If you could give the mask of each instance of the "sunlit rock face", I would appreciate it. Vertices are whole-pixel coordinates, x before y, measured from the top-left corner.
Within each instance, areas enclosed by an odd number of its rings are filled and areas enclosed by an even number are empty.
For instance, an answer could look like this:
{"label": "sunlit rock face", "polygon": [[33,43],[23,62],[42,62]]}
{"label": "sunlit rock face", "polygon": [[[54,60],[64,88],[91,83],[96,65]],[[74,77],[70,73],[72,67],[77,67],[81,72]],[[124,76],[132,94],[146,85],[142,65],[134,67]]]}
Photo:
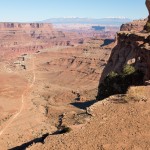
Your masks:
{"label": "sunlit rock face", "polygon": [[149,13],[148,20],[144,28],[144,30],[147,30],[145,31],[150,32],[150,0],[146,0],[146,6],[148,10]]}
{"label": "sunlit rock face", "polygon": [[126,23],[121,25],[120,31],[134,31],[138,32],[142,31],[148,20],[147,18],[145,19],[135,20],[132,22]]}
{"label": "sunlit rock face", "polygon": [[[117,44],[112,50],[112,52],[105,68],[101,76],[98,90],[98,94],[97,99],[101,99],[104,96],[102,92],[100,92],[104,89],[102,87],[104,82],[106,78],[111,72],[115,72],[116,73],[121,74],[124,67],[124,66],[128,65],[135,66],[133,67],[137,70],[140,70],[144,76],[144,77],[139,78],[141,79],[143,83],[139,83],[142,84],[149,85],[150,81],[150,44],[149,46],[150,40],[150,34],[148,33],[143,33],[132,31],[121,31],[117,33],[117,36],[116,40]],[[133,84],[137,85],[136,84],[138,85],[140,80],[136,80],[138,81]]]}
{"label": "sunlit rock face", "polygon": [[149,18],[148,16],[150,22],[150,0],[146,0],[146,5],[149,12]]}

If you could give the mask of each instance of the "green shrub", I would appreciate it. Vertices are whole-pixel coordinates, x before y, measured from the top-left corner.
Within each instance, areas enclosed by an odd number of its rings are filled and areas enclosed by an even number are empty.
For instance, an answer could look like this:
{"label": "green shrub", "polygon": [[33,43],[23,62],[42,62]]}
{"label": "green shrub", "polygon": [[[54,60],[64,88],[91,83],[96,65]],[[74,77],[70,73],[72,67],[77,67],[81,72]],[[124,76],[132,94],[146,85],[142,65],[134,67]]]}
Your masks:
{"label": "green shrub", "polygon": [[118,76],[118,73],[117,73],[113,71],[109,73],[108,77],[110,78],[114,78]]}
{"label": "green shrub", "polygon": [[148,32],[150,32],[150,22],[148,21],[144,27],[144,29]]}
{"label": "green shrub", "polygon": [[123,73],[121,74],[126,75],[128,75],[133,74],[136,70],[133,66],[129,65],[125,65],[123,68]]}

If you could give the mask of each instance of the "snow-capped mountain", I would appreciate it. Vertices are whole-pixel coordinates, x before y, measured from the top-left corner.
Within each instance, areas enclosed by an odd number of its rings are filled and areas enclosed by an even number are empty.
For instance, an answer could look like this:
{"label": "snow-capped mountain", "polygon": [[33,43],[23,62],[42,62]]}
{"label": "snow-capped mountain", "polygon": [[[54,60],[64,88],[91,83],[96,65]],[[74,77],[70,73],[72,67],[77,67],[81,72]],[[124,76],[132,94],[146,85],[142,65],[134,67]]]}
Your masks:
{"label": "snow-capped mountain", "polygon": [[116,25],[120,26],[122,24],[127,22],[131,22],[133,20],[123,17],[116,17],[100,18],[101,19],[93,18],[87,18],[71,17],[62,17],[58,18],[52,18],[42,21],[43,22],[57,24],[92,24],[107,25]]}

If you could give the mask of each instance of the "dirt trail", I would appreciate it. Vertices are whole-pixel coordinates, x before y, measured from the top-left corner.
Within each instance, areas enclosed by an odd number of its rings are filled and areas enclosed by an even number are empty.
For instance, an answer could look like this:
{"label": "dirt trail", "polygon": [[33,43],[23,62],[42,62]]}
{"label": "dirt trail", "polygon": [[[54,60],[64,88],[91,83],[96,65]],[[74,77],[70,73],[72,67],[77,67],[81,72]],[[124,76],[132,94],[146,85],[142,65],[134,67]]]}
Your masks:
{"label": "dirt trail", "polygon": [[12,117],[8,123],[9,124],[5,124],[7,125],[0,131],[0,137],[12,123],[22,112],[24,106],[25,100],[24,102],[25,96],[33,86],[35,82],[36,79],[35,74],[35,66],[34,62],[35,64],[34,59],[33,57],[32,64],[32,66],[33,70],[32,68],[33,72],[33,79],[32,83],[28,86],[27,87],[23,92],[21,96],[21,106],[19,111]]}

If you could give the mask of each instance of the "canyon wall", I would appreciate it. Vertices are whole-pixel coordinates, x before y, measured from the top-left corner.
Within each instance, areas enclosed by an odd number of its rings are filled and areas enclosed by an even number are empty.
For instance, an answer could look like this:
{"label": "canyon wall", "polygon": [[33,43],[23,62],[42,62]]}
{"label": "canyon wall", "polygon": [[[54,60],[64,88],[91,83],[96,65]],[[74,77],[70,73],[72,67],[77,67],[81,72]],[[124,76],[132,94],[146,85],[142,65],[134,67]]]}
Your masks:
{"label": "canyon wall", "polygon": [[117,72],[121,72],[122,68],[127,64],[133,65],[136,66],[134,67],[143,71],[145,75],[144,79],[145,81],[150,80],[150,44],[149,46],[150,40],[150,35],[148,34],[140,33],[124,32],[120,31],[117,35],[117,44],[113,49],[110,57],[106,67],[101,78],[102,81],[106,75],[110,72],[113,71]]}
{"label": "canyon wall", "polygon": [[[135,69],[140,71],[143,73],[144,77],[139,78],[136,81],[137,84],[143,80],[143,82],[145,85],[149,85],[150,81],[150,38],[150,34],[137,32],[137,33],[129,31],[119,31],[117,35],[117,44],[113,49],[107,64],[103,72],[100,80],[98,92],[98,96],[99,100],[102,94],[101,92],[103,89],[103,85],[104,85],[106,80],[105,80],[112,71],[118,73],[118,74],[122,74],[123,69],[127,64],[134,67]],[[122,82],[122,78],[121,81],[116,81],[119,82],[117,83]],[[119,89],[119,83],[118,86],[117,88]],[[123,83],[124,81],[124,79],[123,78]],[[126,84],[128,81],[125,82]],[[114,74],[113,74],[114,76],[116,75]],[[120,93],[119,91],[118,95]]]}
{"label": "canyon wall", "polygon": [[78,44],[80,42],[81,36],[75,35],[66,34],[53,28],[52,24],[44,23],[0,23],[0,50],[1,60],[8,58],[10,58],[9,59],[17,56],[21,54],[30,53],[32,53],[42,49],[54,47],[52,46],[70,46],[74,44]]}
{"label": "canyon wall", "polygon": [[52,24],[47,24],[49,23],[45,24],[47,23],[13,23],[5,22],[7,23],[3,22],[5,23],[0,23],[0,31],[5,30],[24,30],[25,31],[36,30],[34,29],[38,30],[36,29],[43,30],[53,30],[53,28]]}

